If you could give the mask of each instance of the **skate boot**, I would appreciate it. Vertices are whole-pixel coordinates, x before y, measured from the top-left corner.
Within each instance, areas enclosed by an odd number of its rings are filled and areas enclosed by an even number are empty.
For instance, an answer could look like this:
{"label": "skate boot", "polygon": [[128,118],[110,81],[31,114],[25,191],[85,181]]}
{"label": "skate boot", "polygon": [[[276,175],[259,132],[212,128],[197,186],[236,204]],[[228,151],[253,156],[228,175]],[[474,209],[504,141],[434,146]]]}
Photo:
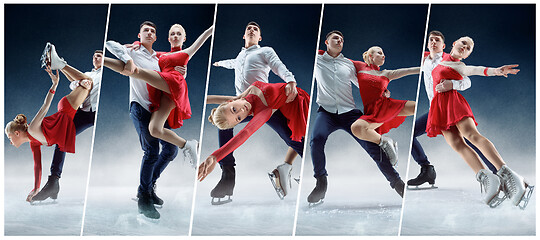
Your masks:
{"label": "skate boot", "polygon": [[196,169],[197,165],[198,156],[197,151],[198,153],[198,147],[199,145],[197,140],[187,140],[185,144],[183,148],[182,148],[185,159],[186,160],[188,160],[192,168]]}
{"label": "skate boot", "polygon": [[506,195],[511,201],[513,205],[518,206],[522,209],[525,209],[532,195],[534,187],[525,182],[523,177],[522,177],[505,165],[503,165],[496,174],[502,179],[502,189]]}
{"label": "skate boot", "polygon": [[50,64],[51,70],[59,70],[64,68],[67,64],[67,63],[64,59],[59,57],[57,53],[53,44],[49,43],[47,43],[45,47],[44,51],[41,57],[41,66],[42,68]]}
{"label": "skate boot", "polygon": [[410,179],[407,183],[407,188],[409,189],[416,190],[421,189],[419,186],[427,182],[432,186],[423,189],[429,189],[436,188],[438,187],[434,186],[436,177],[436,173],[434,169],[434,166],[430,165],[422,165],[420,174],[415,178],[414,179]]}
{"label": "skate boot", "polygon": [[397,181],[393,188],[403,199],[405,184],[400,178],[398,182]]}
{"label": "skate boot", "polygon": [[506,199],[506,196],[499,196],[501,188],[501,182],[498,176],[489,171],[485,169],[481,169],[476,175],[476,179],[480,182],[482,197],[483,202],[490,206],[492,208],[496,207]]}
{"label": "skate boot", "polygon": [[[164,203],[164,201],[156,195],[155,191],[156,187],[155,183],[151,192],[151,199],[153,203],[155,208],[162,208],[162,206]],[[136,198],[133,198],[133,200],[138,201],[141,197],[142,195],[139,191]]]}
{"label": "skate boot", "polygon": [[327,190],[327,176],[323,176],[316,178],[317,180],[315,187],[310,194],[307,199],[309,204],[309,207],[314,207],[318,205],[322,204],[325,197],[325,194]]}
{"label": "skate boot", "polygon": [[43,201],[50,197],[51,199],[56,200],[59,192],[59,177],[54,175],[50,175],[46,183],[42,189],[32,198],[32,202],[37,201]]}
{"label": "skate boot", "polygon": [[233,190],[235,185],[235,170],[234,166],[230,165],[223,165],[222,168],[222,175],[220,180],[216,186],[211,192],[212,201],[211,202],[212,205],[220,205],[228,203],[232,201]]}
{"label": "skate boot", "polygon": [[397,142],[396,142],[392,139],[386,136],[381,136],[380,144],[379,145],[388,158],[393,167],[397,165],[398,157],[398,149]]}
{"label": "skate boot", "polygon": [[138,211],[146,217],[152,219],[158,219],[160,218],[160,214],[156,209],[153,202],[151,193],[139,193],[138,196],[139,196],[138,201]]}
{"label": "skate boot", "polygon": [[279,198],[282,199],[287,195],[289,190],[292,186],[291,185],[291,177],[292,165],[287,163],[284,163],[278,166],[270,173],[268,173],[270,179]]}

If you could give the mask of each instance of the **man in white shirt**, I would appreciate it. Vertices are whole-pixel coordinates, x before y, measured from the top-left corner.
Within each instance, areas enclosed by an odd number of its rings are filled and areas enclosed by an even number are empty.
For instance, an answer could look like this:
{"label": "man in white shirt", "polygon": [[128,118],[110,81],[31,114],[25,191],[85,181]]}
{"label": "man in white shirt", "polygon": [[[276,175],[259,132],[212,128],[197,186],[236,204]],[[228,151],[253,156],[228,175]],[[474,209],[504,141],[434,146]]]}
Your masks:
{"label": "man in white shirt", "polygon": [[[79,108],[76,113],[73,120],[77,135],[94,125],[102,73],[103,51],[101,50],[96,50],[93,55],[93,64],[94,68],[89,72],[84,73],[85,76],[93,81],[93,87],[88,96]],[[37,195],[32,199],[35,201],[41,201],[51,197],[56,196],[59,192],[59,180],[61,176],[65,158],[65,152],[60,151],[58,145],[56,145],[50,169],[51,174],[48,178],[47,182]],[[80,77],[84,74],[64,61],[65,66],[59,70],[61,71],[71,83],[70,87],[72,90],[76,88],[81,80]]]}
{"label": "man in white shirt", "polygon": [[319,50],[315,71],[315,76],[317,83],[317,102],[319,106],[317,115],[314,124],[310,129],[313,129],[310,142],[312,160],[314,168],[314,176],[317,180],[316,186],[307,198],[310,205],[318,205],[324,199],[327,188],[327,181],[326,160],[324,148],[329,135],[335,131],[341,129],[348,133],[362,146],[375,162],[380,170],[389,182],[391,187],[401,196],[403,196],[404,183],[401,179],[398,172],[393,168],[386,154],[383,154],[379,145],[356,138],[351,131],[351,125],[363,114],[360,110],[356,108],[352,92],[352,83],[358,87],[358,81],[355,67],[351,60],[345,57],[342,53],[344,39],[343,34],[339,31],[335,30],[328,33],[325,42],[328,51]]}
{"label": "man in white shirt", "polygon": [[[424,115],[417,117],[414,126],[413,141],[411,150],[411,154],[416,162],[421,166],[421,171],[417,177],[408,181],[407,183],[410,189],[415,189],[426,182],[431,184],[431,188],[435,188],[436,173],[433,165],[431,165],[420,143],[418,142],[417,137],[425,134],[428,115],[428,111]],[[424,53],[424,60],[421,69],[423,73],[426,92],[430,103],[430,105],[434,95],[433,88],[433,82],[431,72],[442,60],[444,53],[443,51],[445,47],[444,40],[444,35],[439,31],[434,30],[429,33],[428,38],[428,46],[429,52]],[[462,80],[444,80],[435,87],[435,90],[439,92],[445,92],[453,89],[461,91],[468,89],[471,85],[470,77],[464,76]],[[495,173],[497,172],[495,168],[479,150],[466,139],[465,142],[474,149],[490,169]]]}
{"label": "man in white shirt", "polygon": [[[148,128],[151,116],[149,95],[146,82],[130,76],[130,114],[136,130],[139,136],[141,147],[144,152],[140,174],[140,184],[138,188],[138,208],[140,213],[149,218],[155,219],[159,219],[160,215],[153,205],[163,205],[163,200],[158,197],[154,190],[155,184],[161,173],[165,168],[177,155],[178,149],[175,145],[151,136]],[[141,44],[140,48],[133,49],[125,47],[114,41],[109,41],[105,44],[108,50],[125,63],[123,74],[130,75],[136,67],[159,71],[158,58],[155,51],[151,48],[156,40],[156,25],[150,21],[146,21],[141,24],[138,36]],[[105,67],[110,59],[109,58],[105,57]],[[165,127],[171,129],[166,122]],[[159,146],[161,143],[161,153]]]}
{"label": "man in white shirt", "polygon": [[[273,48],[269,47],[261,47],[258,43],[262,40],[260,26],[255,22],[249,22],[246,27],[244,37],[245,45],[235,59],[223,60],[215,63],[213,65],[235,70],[235,83],[236,95],[240,95],[243,92],[254,82],[259,81],[268,83],[269,73],[271,69],[275,74],[288,83],[285,89],[288,97],[287,102],[293,101],[297,94],[295,77],[286,67],[279,58]],[[278,171],[281,178],[273,179],[273,182],[279,181],[283,188],[280,197],[284,197],[287,193],[290,179],[290,172],[292,168],[292,163],[298,154],[302,155],[304,143],[290,140],[291,132],[287,125],[287,120],[278,109],[266,123],[285,141],[289,148],[285,158],[285,163],[278,166],[274,171]],[[222,169],[222,175],[221,179],[211,193],[212,201],[213,204],[221,204],[230,202],[230,196],[232,196],[235,183],[235,160],[232,152],[219,162]],[[234,136],[233,129],[219,130],[219,141],[220,147],[227,143]],[[229,200],[214,202],[214,198],[221,199],[229,196]],[[248,121],[252,118],[246,118],[244,122]],[[279,187],[275,189],[280,194]]]}

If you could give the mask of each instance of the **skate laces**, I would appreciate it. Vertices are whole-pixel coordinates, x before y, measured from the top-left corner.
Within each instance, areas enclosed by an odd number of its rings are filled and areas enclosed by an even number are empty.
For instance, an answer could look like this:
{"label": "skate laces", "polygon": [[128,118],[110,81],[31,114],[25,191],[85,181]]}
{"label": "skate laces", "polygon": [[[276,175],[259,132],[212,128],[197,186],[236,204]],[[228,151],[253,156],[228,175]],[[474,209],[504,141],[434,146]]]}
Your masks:
{"label": "skate laces", "polygon": [[505,189],[510,198],[517,192],[515,180],[511,175],[513,175],[508,171],[505,170],[501,172],[501,176],[504,182],[504,189]]}

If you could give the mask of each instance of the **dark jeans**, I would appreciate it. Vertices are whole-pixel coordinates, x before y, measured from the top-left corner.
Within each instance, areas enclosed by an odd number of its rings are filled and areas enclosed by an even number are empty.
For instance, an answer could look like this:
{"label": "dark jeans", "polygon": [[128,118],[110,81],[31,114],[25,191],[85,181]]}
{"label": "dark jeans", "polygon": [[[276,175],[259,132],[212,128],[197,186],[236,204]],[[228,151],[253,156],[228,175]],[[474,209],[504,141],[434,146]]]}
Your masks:
{"label": "dark jeans", "polygon": [[[77,136],[79,134],[88,128],[94,125],[95,117],[95,112],[88,112],[78,109],[75,115],[73,120],[75,127]],[[61,176],[65,158],[65,152],[60,151],[58,146],[56,144],[52,162],[50,168],[51,175],[54,175],[60,178]]]}
{"label": "dark jeans", "polygon": [[[160,176],[160,175],[166,167],[176,156],[178,152],[178,147],[160,139],[151,136],[148,128],[151,116],[151,113],[145,109],[137,102],[132,102],[130,108],[130,117],[131,117],[135,128],[139,136],[141,147],[144,152],[141,165],[140,174],[140,184],[138,190],[139,193],[147,193],[151,192],[156,181]],[[162,147],[160,154],[159,145],[160,143]],[[166,121],[165,127],[170,129]]]}
{"label": "dark jeans", "polygon": [[388,159],[377,144],[361,140],[352,135],[351,126],[363,113],[359,110],[355,109],[345,113],[339,114],[327,112],[324,108],[319,107],[317,116],[314,124],[312,128],[313,130],[310,142],[312,160],[314,168],[314,177],[327,176],[326,165],[326,159],[324,150],[327,139],[330,134],[339,129],[343,130],[350,134],[365,150],[375,162],[381,172],[389,182],[392,188],[393,188],[400,179],[399,173],[393,168]]}
{"label": "dark jeans", "polygon": [[[278,110],[277,110],[266,123],[269,126],[283,139],[288,146],[292,148],[301,156],[303,156],[304,139],[300,142],[291,140],[290,135],[291,137],[292,132],[289,128],[287,124],[287,120],[285,116]],[[226,144],[234,135],[233,128],[225,130],[219,130],[218,138],[220,147]],[[235,159],[232,152],[225,157],[219,162],[221,166],[226,165],[231,165],[235,166]],[[241,122],[248,122],[252,118],[248,117]]]}
{"label": "dark jeans", "polygon": [[[421,145],[417,139],[417,137],[424,135],[426,132],[426,128],[428,116],[428,113],[425,114],[417,118],[415,122],[414,132],[411,153],[414,159],[420,166],[425,165],[429,165],[430,163]],[[477,152],[477,153],[486,165],[494,174],[498,171],[481,152],[478,148],[473,145],[470,141],[464,138],[466,142],[473,150]]]}

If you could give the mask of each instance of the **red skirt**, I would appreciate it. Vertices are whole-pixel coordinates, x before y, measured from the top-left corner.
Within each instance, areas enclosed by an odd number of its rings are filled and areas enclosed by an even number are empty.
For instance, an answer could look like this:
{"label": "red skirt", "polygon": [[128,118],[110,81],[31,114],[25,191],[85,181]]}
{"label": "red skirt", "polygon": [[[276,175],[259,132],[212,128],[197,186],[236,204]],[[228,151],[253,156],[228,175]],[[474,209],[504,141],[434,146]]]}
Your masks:
{"label": "red skirt", "polygon": [[65,96],[59,102],[57,108],[58,108],[58,112],[50,116],[44,118],[41,127],[43,133],[47,141],[48,146],[56,144],[59,146],[60,151],[71,153],[75,153],[75,144],[76,130],[73,121],[76,111],[69,102]]}
{"label": "red skirt", "polygon": [[310,97],[308,93],[301,89],[297,87],[298,96],[291,102],[285,104],[279,108],[280,112],[287,118],[287,122],[288,126],[292,131],[291,138],[294,141],[300,142],[306,133],[307,120],[308,116],[309,110]]}
{"label": "red skirt", "polygon": [[429,137],[435,137],[445,131],[450,129],[450,127],[455,126],[460,121],[468,117],[472,118],[476,125],[478,124],[475,119],[471,109],[468,103],[462,95],[455,90],[436,94],[431,103],[426,128],[426,132]]}
{"label": "red skirt", "polygon": [[402,124],[405,120],[407,116],[397,116],[402,110],[405,106],[406,100],[398,100],[384,97],[379,99],[372,104],[364,105],[364,114],[359,118],[367,121],[371,123],[384,123],[375,130],[380,134],[384,134],[388,132],[391,128],[396,128]]}

